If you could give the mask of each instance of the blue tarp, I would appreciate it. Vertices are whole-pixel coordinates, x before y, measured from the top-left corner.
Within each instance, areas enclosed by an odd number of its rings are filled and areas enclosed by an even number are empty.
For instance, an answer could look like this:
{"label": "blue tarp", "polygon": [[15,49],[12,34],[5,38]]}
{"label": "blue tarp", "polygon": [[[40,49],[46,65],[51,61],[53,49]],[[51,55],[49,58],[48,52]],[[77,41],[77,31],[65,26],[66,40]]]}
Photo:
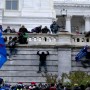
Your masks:
{"label": "blue tarp", "polygon": [[0,69],[7,60],[7,55],[6,48],[5,44],[4,39],[1,32],[0,33]]}
{"label": "blue tarp", "polygon": [[76,61],[80,61],[80,59],[87,55],[87,48],[89,47],[86,46],[82,48],[76,56],[75,59]]}

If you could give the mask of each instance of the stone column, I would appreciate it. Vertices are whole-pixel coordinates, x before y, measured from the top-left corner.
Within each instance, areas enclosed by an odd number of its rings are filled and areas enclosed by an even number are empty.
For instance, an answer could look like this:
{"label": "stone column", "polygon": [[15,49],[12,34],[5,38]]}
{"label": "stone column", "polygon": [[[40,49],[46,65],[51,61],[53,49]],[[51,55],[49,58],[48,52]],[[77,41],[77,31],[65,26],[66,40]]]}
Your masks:
{"label": "stone column", "polygon": [[62,73],[67,73],[68,74],[71,70],[71,49],[69,48],[58,48],[58,78],[61,78]]}
{"label": "stone column", "polygon": [[66,29],[65,30],[71,33],[71,16],[66,16]]}
{"label": "stone column", "polygon": [[0,9],[2,9],[5,1],[1,0],[0,1]]}
{"label": "stone column", "polygon": [[3,11],[4,10],[0,9],[0,25],[2,25],[2,21]]}
{"label": "stone column", "polygon": [[85,32],[86,32],[90,31],[90,16],[86,16],[84,17],[85,19]]}

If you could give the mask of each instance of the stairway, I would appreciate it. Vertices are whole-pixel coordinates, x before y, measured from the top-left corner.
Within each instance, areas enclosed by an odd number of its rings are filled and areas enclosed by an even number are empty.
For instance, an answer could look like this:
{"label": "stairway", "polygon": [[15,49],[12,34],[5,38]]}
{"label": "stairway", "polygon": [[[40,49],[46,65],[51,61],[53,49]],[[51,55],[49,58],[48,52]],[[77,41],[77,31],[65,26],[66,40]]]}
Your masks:
{"label": "stairway", "polygon": [[[48,74],[53,74],[53,75],[57,74],[58,70],[57,72],[58,65],[57,67],[58,63],[57,52],[54,48],[35,48],[25,47],[21,46],[23,47],[17,47],[18,51],[17,55],[15,56],[16,57],[12,56],[12,60],[7,60],[7,61],[1,69],[0,72],[0,77],[5,78],[3,79],[9,83],[14,84],[16,84],[18,82],[23,82],[28,84],[29,83],[33,81],[38,83],[41,82],[45,83],[45,78],[46,80],[45,76],[41,76],[44,75],[46,74],[44,72],[40,73],[37,73],[38,69],[39,61],[39,55],[38,57],[37,52],[38,50],[42,51],[46,51],[48,50],[50,54],[51,55],[47,56],[47,66]],[[8,48],[7,49],[8,51]]]}

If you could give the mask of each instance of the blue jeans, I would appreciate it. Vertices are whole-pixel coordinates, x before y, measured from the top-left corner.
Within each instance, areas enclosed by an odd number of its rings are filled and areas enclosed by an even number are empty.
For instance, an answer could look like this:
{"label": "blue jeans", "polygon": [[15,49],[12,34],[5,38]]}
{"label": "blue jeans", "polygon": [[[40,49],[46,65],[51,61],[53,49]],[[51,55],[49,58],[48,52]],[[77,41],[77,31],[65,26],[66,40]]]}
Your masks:
{"label": "blue jeans", "polygon": [[47,61],[41,62],[40,60],[39,67],[39,71],[41,71],[41,67],[44,67],[45,71],[47,71],[46,62]]}
{"label": "blue jeans", "polygon": [[9,48],[10,52],[9,57],[11,57],[13,55],[17,54],[17,49],[15,48]]}

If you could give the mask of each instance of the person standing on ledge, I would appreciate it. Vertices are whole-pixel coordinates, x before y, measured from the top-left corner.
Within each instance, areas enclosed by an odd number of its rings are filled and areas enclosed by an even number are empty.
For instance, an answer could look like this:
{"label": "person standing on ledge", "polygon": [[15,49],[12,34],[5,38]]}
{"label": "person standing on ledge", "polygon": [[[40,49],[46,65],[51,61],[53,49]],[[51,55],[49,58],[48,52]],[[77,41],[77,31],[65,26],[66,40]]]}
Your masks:
{"label": "person standing on ledge", "polygon": [[49,52],[47,51],[46,55],[43,51],[40,55],[40,52],[38,50],[37,55],[39,55],[39,62],[40,60],[39,65],[39,71],[36,73],[41,73],[41,67],[43,66],[45,70],[45,73],[47,73],[46,60],[47,55],[49,55]]}
{"label": "person standing on ledge", "polygon": [[60,27],[56,22],[55,20],[50,26],[50,28],[53,34],[54,32],[56,34],[58,31]]}

